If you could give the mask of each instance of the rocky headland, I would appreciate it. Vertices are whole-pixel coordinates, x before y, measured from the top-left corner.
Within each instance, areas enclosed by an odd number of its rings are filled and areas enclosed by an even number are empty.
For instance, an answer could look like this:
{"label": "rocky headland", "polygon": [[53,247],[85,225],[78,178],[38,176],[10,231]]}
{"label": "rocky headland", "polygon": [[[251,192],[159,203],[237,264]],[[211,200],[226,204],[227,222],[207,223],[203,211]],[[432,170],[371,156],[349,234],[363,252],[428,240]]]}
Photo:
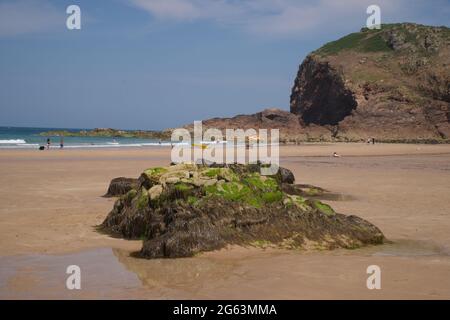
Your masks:
{"label": "rocky headland", "polygon": [[[380,29],[370,30],[366,28],[326,44],[309,54],[300,65],[291,91],[289,111],[271,108],[249,115],[239,115],[228,118],[214,118],[203,121],[203,129],[212,128],[223,129],[280,129],[280,143],[297,143],[305,141],[317,142],[324,141],[365,141],[370,138],[386,142],[427,143],[450,143],[450,29],[444,26],[440,27],[422,25],[410,23],[383,24]],[[157,131],[127,131],[111,129],[95,129],[76,132],[61,131],[43,132],[43,136],[61,135],[66,136],[88,136],[133,137],[170,140],[171,130]],[[187,124],[183,127],[193,131],[193,124]]]}
{"label": "rocky headland", "polygon": [[230,118],[213,118],[203,122],[203,127],[228,128],[280,128],[280,139],[283,143],[309,141],[364,141],[373,137],[380,141],[389,142],[434,143],[448,143],[450,138],[450,28],[427,26],[410,23],[400,24],[385,24],[378,30],[363,29],[326,44],[308,55],[300,65],[292,89],[290,100],[290,112],[273,108],[251,115],[240,115]]}

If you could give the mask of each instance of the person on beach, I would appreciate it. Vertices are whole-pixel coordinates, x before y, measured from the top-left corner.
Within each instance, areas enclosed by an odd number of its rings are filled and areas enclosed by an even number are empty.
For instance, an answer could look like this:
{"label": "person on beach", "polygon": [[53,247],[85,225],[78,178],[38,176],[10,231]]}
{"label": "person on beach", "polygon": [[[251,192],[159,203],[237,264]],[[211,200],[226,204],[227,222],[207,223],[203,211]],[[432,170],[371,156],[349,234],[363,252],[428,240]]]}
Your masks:
{"label": "person on beach", "polygon": [[63,149],[64,145],[64,141],[63,136],[61,136],[60,141],[60,149]]}
{"label": "person on beach", "polygon": [[47,138],[47,150],[49,150],[51,142],[50,143],[50,138]]}
{"label": "person on beach", "polygon": [[335,152],[333,152],[333,157],[342,157],[340,155]]}

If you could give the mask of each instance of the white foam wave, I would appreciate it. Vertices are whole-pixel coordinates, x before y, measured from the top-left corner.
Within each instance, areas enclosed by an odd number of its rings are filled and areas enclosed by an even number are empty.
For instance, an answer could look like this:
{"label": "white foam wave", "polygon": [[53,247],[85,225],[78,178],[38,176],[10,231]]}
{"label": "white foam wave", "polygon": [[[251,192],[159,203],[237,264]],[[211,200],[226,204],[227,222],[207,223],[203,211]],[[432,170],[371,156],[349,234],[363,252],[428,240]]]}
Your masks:
{"label": "white foam wave", "polygon": [[0,140],[0,144],[25,144],[26,142],[25,140],[21,139],[8,139],[6,140]]}
{"label": "white foam wave", "polygon": [[0,149],[37,149],[39,145],[37,144],[30,144],[24,143],[26,144],[20,144],[12,145],[14,144],[6,145],[0,145]]}
{"label": "white foam wave", "polygon": [[[99,144],[92,144],[84,143],[78,144],[65,144],[63,149],[81,149],[110,148],[128,148],[133,147],[137,148],[154,147],[166,147],[178,145],[191,145],[190,143],[182,142],[178,142],[174,143],[166,142],[130,143],[122,143],[118,144],[107,142]],[[38,148],[41,144],[33,143],[27,143],[21,139],[12,139],[10,140],[0,140],[0,149],[13,149]],[[234,146],[225,141],[226,142],[220,142],[220,144],[224,144],[225,149],[226,148]],[[279,144],[273,143],[267,144],[260,144],[260,146],[273,146]],[[53,149],[60,149],[59,145],[51,145],[50,148]],[[245,144],[241,144],[237,143],[236,146],[245,146]],[[7,141],[9,142],[2,142]]]}

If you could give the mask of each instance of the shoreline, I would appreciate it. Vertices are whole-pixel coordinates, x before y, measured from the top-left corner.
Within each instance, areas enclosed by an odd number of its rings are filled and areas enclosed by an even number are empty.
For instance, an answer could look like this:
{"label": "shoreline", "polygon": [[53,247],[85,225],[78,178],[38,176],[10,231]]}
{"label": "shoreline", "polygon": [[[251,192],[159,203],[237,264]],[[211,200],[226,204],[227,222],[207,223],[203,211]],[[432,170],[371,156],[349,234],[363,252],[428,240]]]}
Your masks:
{"label": "shoreline", "polygon": [[[109,142],[103,143],[65,144],[62,149],[57,142],[50,146],[50,150],[71,150],[75,149],[86,150],[92,150],[99,149],[103,150],[127,148],[145,149],[160,148],[167,148],[171,147],[175,144],[170,141],[152,142],[141,142],[137,141],[132,143],[113,143]],[[373,144],[362,141],[303,141],[299,142],[280,142],[278,147],[296,147],[316,145],[371,145]],[[413,140],[409,141],[398,141],[380,140],[373,145],[402,145],[425,146],[441,146],[450,145],[450,140],[440,141]],[[0,151],[5,150],[32,150],[43,151],[38,148],[40,147],[45,147],[46,144],[37,142],[29,143],[24,142],[16,144],[12,143],[2,144],[0,142]],[[110,138],[112,139],[121,137],[98,137],[101,138]],[[16,140],[26,141],[22,139],[9,139],[9,141]],[[129,140],[134,138],[125,138]],[[99,138],[94,136],[91,138]]]}
{"label": "shoreline", "polygon": [[[280,158],[286,158],[299,156],[306,157],[316,157],[331,156],[329,148],[333,147],[340,155],[349,157],[362,156],[379,156],[420,155],[424,154],[431,155],[450,154],[450,144],[422,144],[388,143],[378,143],[374,145],[365,143],[349,142],[324,143],[308,143],[296,145],[287,144],[279,145],[280,153]],[[74,148],[68,147],[60,148],[55,146],[48,150],[42,150],[26,148],[0,148],[0,155],[14,155],[14,153],[25,155],[40,155],[83,154],[87,152],[91,155],[98,154],[105,152],[110,154],[119,153],[127,153],[131,152],[132,155],[137,155],[142,152],[153,152],[168,151],[168,160],[170,163],[170,154],[171,146],[167,145],[141,146],[143,147],[121,145],[120,147],[111,146],[101,147],[78,147]]]}

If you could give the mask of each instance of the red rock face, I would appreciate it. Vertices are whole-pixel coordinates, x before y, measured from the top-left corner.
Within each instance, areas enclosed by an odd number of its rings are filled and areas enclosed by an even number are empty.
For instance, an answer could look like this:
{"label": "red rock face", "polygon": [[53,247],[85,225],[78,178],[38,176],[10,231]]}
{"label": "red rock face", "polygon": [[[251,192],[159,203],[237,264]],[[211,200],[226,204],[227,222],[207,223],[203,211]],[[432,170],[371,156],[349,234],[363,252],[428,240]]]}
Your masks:
{"label": "red rock face", "polygon": [[344,83],[337,71],[332,68],[329,63],[316,60],[309,55],[301,65],[292,91],[290,109],[292,113],[299,115],[305,124],[330,125],[336,125],[353,111],[357,105],[352,92],[344,86]]}

